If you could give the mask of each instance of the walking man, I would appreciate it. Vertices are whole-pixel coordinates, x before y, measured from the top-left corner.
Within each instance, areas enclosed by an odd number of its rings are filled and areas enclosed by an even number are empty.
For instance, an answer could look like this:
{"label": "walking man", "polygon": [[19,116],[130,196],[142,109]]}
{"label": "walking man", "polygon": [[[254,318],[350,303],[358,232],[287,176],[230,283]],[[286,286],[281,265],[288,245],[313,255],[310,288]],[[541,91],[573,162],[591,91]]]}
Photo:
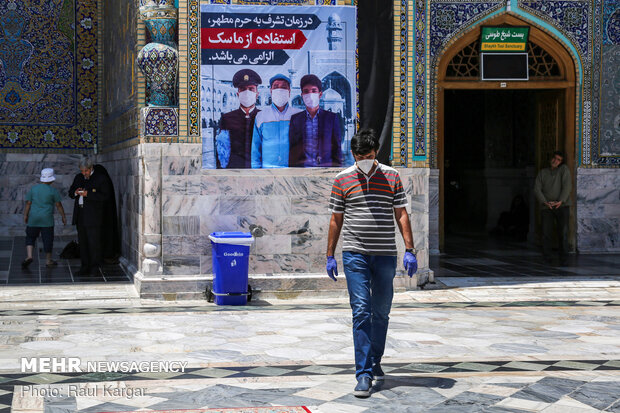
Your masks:
{"label": "walking man", "polygon": [[63,224],[66,224],[66,218],[63,206],[62,206],[60,193],[52,185],[56,178],[52,168],[46,168],[41,171],[40,183],[32,187],[26,195],[26,204],[24,212],[24,221],[26,225],[26,247],[27,257],[21,264],[22,268],[26,269],[33,261],[33,255],[35,242],[40,233],[43,242],[44,250],[46,254],[46,267],[50,268],[58,264],[52,258],[54,231],[54,207],[56,207],[61,216]]}
{"label": "walking man", "polygon": [[343,229],[343,262],[352,311],[357,385],[352,393],[358,397],[369,397],[373,380],[384,380],[384,374],[380,364],[384,351],[393,294],[393,283],[397,262],[394,217],[403,237],[406,249],[403,264],[410,278],[418,269],[410,221],[406,210],[407,199],[397,170],[377,162],[376,158],[379,142],[372,130],[364,130],[357,133],[351,140],[351,151],[356,163],[338,174],[333,185],[329,206],[332,213],[328,234],[327,261],[326,269],[329,277],[336,281],[338,276],[337,263],[334,256],[339,235]]}
{"label": "walking man", "polygon": [[537,176],[535,183],[534,192],[537,199],[541,205],[541,215],[543,239],[542,241],[543,249],[543,257],[546,262],[551,262],[552,258],[551,253],[551,249],[553,234],[554,220],[557,225],[557,232],[559,244],[559,259],[562,266],[567,265],[568,245],[568,223],[570,212],[570,197],[572,186],[570,172],[568,168],[564,163],[564,154],[560,151],[555,151],[552,156],[549,168],[542,169]]}

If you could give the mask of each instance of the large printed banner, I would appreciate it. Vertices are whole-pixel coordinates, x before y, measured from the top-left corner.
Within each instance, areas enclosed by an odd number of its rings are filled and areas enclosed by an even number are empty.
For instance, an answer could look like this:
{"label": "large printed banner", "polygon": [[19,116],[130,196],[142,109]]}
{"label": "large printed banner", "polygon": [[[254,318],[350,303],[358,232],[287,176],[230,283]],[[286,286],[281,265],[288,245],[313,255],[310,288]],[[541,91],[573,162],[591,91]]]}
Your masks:
{"label": "large printed banner", "polygon": [[356,78],[356,8],[351,6],[283,6],[201,5],[201,102],[203,157],[203,168],[339,167],[353,163],[350,151],[350,140],[355,131],[357,109]]}

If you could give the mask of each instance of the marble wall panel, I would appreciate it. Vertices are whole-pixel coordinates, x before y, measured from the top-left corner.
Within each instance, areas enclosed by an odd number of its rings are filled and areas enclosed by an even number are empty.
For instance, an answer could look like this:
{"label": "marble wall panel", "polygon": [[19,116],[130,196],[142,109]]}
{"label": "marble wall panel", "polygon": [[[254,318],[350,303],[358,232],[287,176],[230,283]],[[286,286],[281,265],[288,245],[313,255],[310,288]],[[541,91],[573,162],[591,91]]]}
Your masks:
{"label": "marble wall panel", "polygon": [[409,205],[409,209],[410,213],[416,212],[417,213],[423,213],[428,212],[428,197],[425,195],[413,195],[408,198]]}
{"label": "marble wall panel", "polygon": [[194,156],[163,156],[162,162],[165,168],[163,173],[166,175],[200,175],[202,162],[201,156],[196,155]]}
{"label": "marble wall panel", "polygon": [[261,237],[256,238],[255,245],[256,245],[255,250],[257,254],[291,254],[291,235],[266,235]]}
{"label": "marble wall panel", "polygon": [[238,223],[238,217],[233,215],[227,216],[212,215],[210,216],[201,216],[200,223],[200,235],[208,235],[213,232],[218,231],[240,231],[244,230]]}
{"label": "marble wall panel", "polygon": [[163,274],[167,276],[195,276],[200,274],[200,254],[195,256],[164,256],[163,261]]}
{"label": "marble wall panel", "polygon": [[429,222],[429,252],[432,254],[439,254],[439,179],[439,169],[430,169],[429,182],[428,204]]}
{"label": "marble wall panel", "polygon": [[249,264],[252,274],[291,274],[295,273],[300,274],[304,274],[313,271],[311,271],[307,257],[297,254],[277,254],[269,255],[255,254],[250,256],[250,260]]}
{"label": "marble wall panel", "polygon": [[[577,219],[585,218],[589,218],[605,216],[605,211],[606,205],[603,204],[599,205],[588,205],[584,204],[578,206],[577,211]],[[614,206],[616,205],[611,205]]]}
{"label": "marble wall panel", "polygon": [[181,236],[177,235],[173,236],[165,235],[162,238],[162,252],[163,256],[173,256],[182,255],[183,245],[183,239],[188,236]]}
{"label": "marble wall panel", "polygon": [[577,200],[576,204],[577,226],[577,248],[579,252],[620,252],[620,169],[593,169],[579,168],[577,172]]}
{"label": "marble wall panel", "polygon": [[617,217],[620,217],[620,203],[616,204],[609,204],[603,205],[603,213],[597,216]]}
{"label": "marble wall panel", "polygon": [[188,216],[213,215],[218,209],[219,205],[219,201],[217,197],[184,195],[170,195],[164,192],[162,196],[162,212],[164,216]]}
{"label": "marble wall panel", "polygon": [[428,233],[429,229],[429,225],[428,214],[424,213],[419,213],[415,212],[410,215],[411,224],[413,232]]}
{"label": "marble wall panel", "polygon": [[180,255],[192,256],[211,255],[211,243],[210,239],[206,236],[199,235],[197,236],[186,236],[182,237],[182,247],[180,253]]}
{"label": "marble wall panel", "polygon": [[162,193],[172,195],[172,194],[181,195],[201,195],[201,176],[193,176],[171,175],[164,175],[162,178]]}
{"label": "marble wall panel", "polygon": [[164,216],[162,220],[162,235],[200,235],[200,216]]}
{"label": "marble wall panel", "polygon": [[284,216],[290,216],[292,213],[292,206],[290,197],[282,196],[256,196],[256,214],[259,215]]}
{"label": "marble wall panel", "polygon": [[326,237],[330,220],[330,215],[326,214],[322,215],[293,215],[286,217],[276,217],[275,222],[276,233],[287,234],[299,234],[308,233],[314,235],[322,235]]}
{"label": "marble wall panel", "polygon": [[200,274],[203,275],[211,276],[213,273],[213,256],[211,255],[201,255],[200,258]]}
{"label": "marble wall panel", "polygon": [[219,209],[219,215],[253,215],[256,211],[256,198],[251,196],[221,196],[218,203]]}
{"label": "marble wall panel", "polygon": [[326,239],[320,235],[314,235],[307,233],[297,235],[291,235],[290,237],[292,249],[291,248],[292,253],[297,254],[320,254],[322,251],[324,258],[327,247]]}
{"label": "marble wall panel", "polygon": [[303,215],[328,214],[328,206],[329,198],[324,196],[316,197],[313,196],[309,197],[292,197],[291,202],[291,211],[293,215]]}
{"label": "marble wall panel", "polygon": [[[198,261],[184,266],[182,270],[172,270],[172,264],[166,266],[168,272],[187,271],[192,265],[200,268],[196,274],[209,275],[212,268],[210,247],[207,236],[213,231],[237,231],[252,232],[257,240],[251,249],[250,274],[286,274],[323,273],[325,262],[324,254],[330,215],[327,206],[333,180],[340,169],[306,169],[302,168],[253,170],[202,170],[198,181],[192,163],[194,155],[193,149],[180,148],[174,144],[162,146],[162,200],[164,236],[164,264],[168,259],[168,254],[178,260],[194,258]],[[419,240],[418,248],[427,245],[429,226],[427,203],[429,170],[401,169],[401,175],[411,202],[412,221],[417,228],[413,236]],[[341,242],[337,250],[340,255]],[[174,237],[181,237],[179,243]],[[195,190],[199,185],[200,193]],[[167,237],[172,237],[168,243]]]}

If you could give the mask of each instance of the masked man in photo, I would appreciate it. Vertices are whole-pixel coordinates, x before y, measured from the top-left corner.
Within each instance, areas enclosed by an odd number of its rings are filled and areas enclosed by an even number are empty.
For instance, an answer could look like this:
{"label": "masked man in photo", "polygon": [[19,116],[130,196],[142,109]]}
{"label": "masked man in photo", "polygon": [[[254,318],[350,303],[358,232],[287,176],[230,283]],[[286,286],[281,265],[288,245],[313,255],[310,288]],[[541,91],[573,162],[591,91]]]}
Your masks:
{"label": "masked man in photo", "polygon": [[289,158],[289,125],[292,114],[300,113],[299,109],[291,107],[289,103],[291,84],[290,78],[282,74],[277,74],[270,79],[270,88],[272,104],[269,108],[260,112],[256,117],[252,140],[252,151],[251,158],[252,168],[274,168],[287,167]]}
{"label": "masked man in photo", "polygon": [[234,86],[237,90],[240,106],[235,110],[221,115],[220,132],[216,138],[216,147],[218,167],[225,168],[251,168],[251,146],[253,129],[256,115],[261,111],[255,107],[258,95],[258,87],[262,82],[261,77],[254,71],[250,69],[242,69],[235,73],[232,80]]}
{"label": "masked man in photo", "polygon": [[300,84],[303,100],[306,107],[305,111],[296,114],[291,117],[289,135],[290,144],[289,161],[289,167],[334,167],[341,166],[342,160],[340,124],[339,116],[332,112],[321,109],[319,105],[322,94],[322,84],[319,78],[311,73],[301,77]]}

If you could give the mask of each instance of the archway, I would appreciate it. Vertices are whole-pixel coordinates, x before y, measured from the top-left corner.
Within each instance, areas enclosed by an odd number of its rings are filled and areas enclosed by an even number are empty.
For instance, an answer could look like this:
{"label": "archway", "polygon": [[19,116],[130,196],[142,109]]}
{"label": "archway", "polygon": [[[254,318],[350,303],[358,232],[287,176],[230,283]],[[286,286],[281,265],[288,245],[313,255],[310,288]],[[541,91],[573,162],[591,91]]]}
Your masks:
{"label": "archway", "polygon": [[[510,200],[500,200],[502,193],[513,198],[515,190],[511,186],[528,191],[538,170],[547,166],[550,153],[557,148],[563,150],[573,178],[573,205],[575,205],[575,157],[578,126],[576,66],[572,56],[561,43],[539,28],[511,14],[504,14],[483,23],[492,26],[530,26],[528,58],[530,79],[526,81],[481,81],[479,74],[479,48],[480,26],[475,27],[460,37],[442,54],[437,67],[436,99],[437,105],[436,129],[437,133],[437,166],[440,172],[439,187],[439,237],[440,249],[444,249],[452,215],[451,206],[458,205],[458,211],[473,220],[479,231],[488,231],[498,218],[500,209],[510,209]],[[482,130],[483,142],[467,137],[468,149],[478,155],[477,171],[471,174],[481,185],[477,194],[468,195],[478,201],[478,206],[464,199],[455,199],[452,186],[459,186],[459,181],[452,179],[454,163],[450,156],[460,160],[468,155],[459,148],[449,146],[457,139],[467,135],[468,128],[473,137]],[[504,121],[511,122],[510,148],[513,166],[524,167],[526,177],[519,182],[508,185],[507,181],[515,178],[508,173],[503,181],[495,176],[493,155],[501,152],[505,156],[506,148],[496,148],[506,142],[498,135],[507,132],[498,127],[500,121],[492,118],[504,116]],[[536,239],[533,233],[537,216],[532,194],[528,192],[526,200],[530,206],[530,240]],[[534,137],[520,136],[514,120],[518,117],[521,123],[529,127]],[[573,207],[569,237],[571,247],[575,246],[575,220]],[[533,148],[533,152],[521,159],[523,148],[515,148],[515,140]],[[514,107],[520,108],[519,113],[506,117]],[[496,101],[509,106],[503,113]],[[456,129],[455,124],[464,119],[470,120]],[[482,118],[483,126],[471,126]],[[461,111],[457,117],[455,109],[460,104]],[[467,175],[462,167],[456,174]]]}

